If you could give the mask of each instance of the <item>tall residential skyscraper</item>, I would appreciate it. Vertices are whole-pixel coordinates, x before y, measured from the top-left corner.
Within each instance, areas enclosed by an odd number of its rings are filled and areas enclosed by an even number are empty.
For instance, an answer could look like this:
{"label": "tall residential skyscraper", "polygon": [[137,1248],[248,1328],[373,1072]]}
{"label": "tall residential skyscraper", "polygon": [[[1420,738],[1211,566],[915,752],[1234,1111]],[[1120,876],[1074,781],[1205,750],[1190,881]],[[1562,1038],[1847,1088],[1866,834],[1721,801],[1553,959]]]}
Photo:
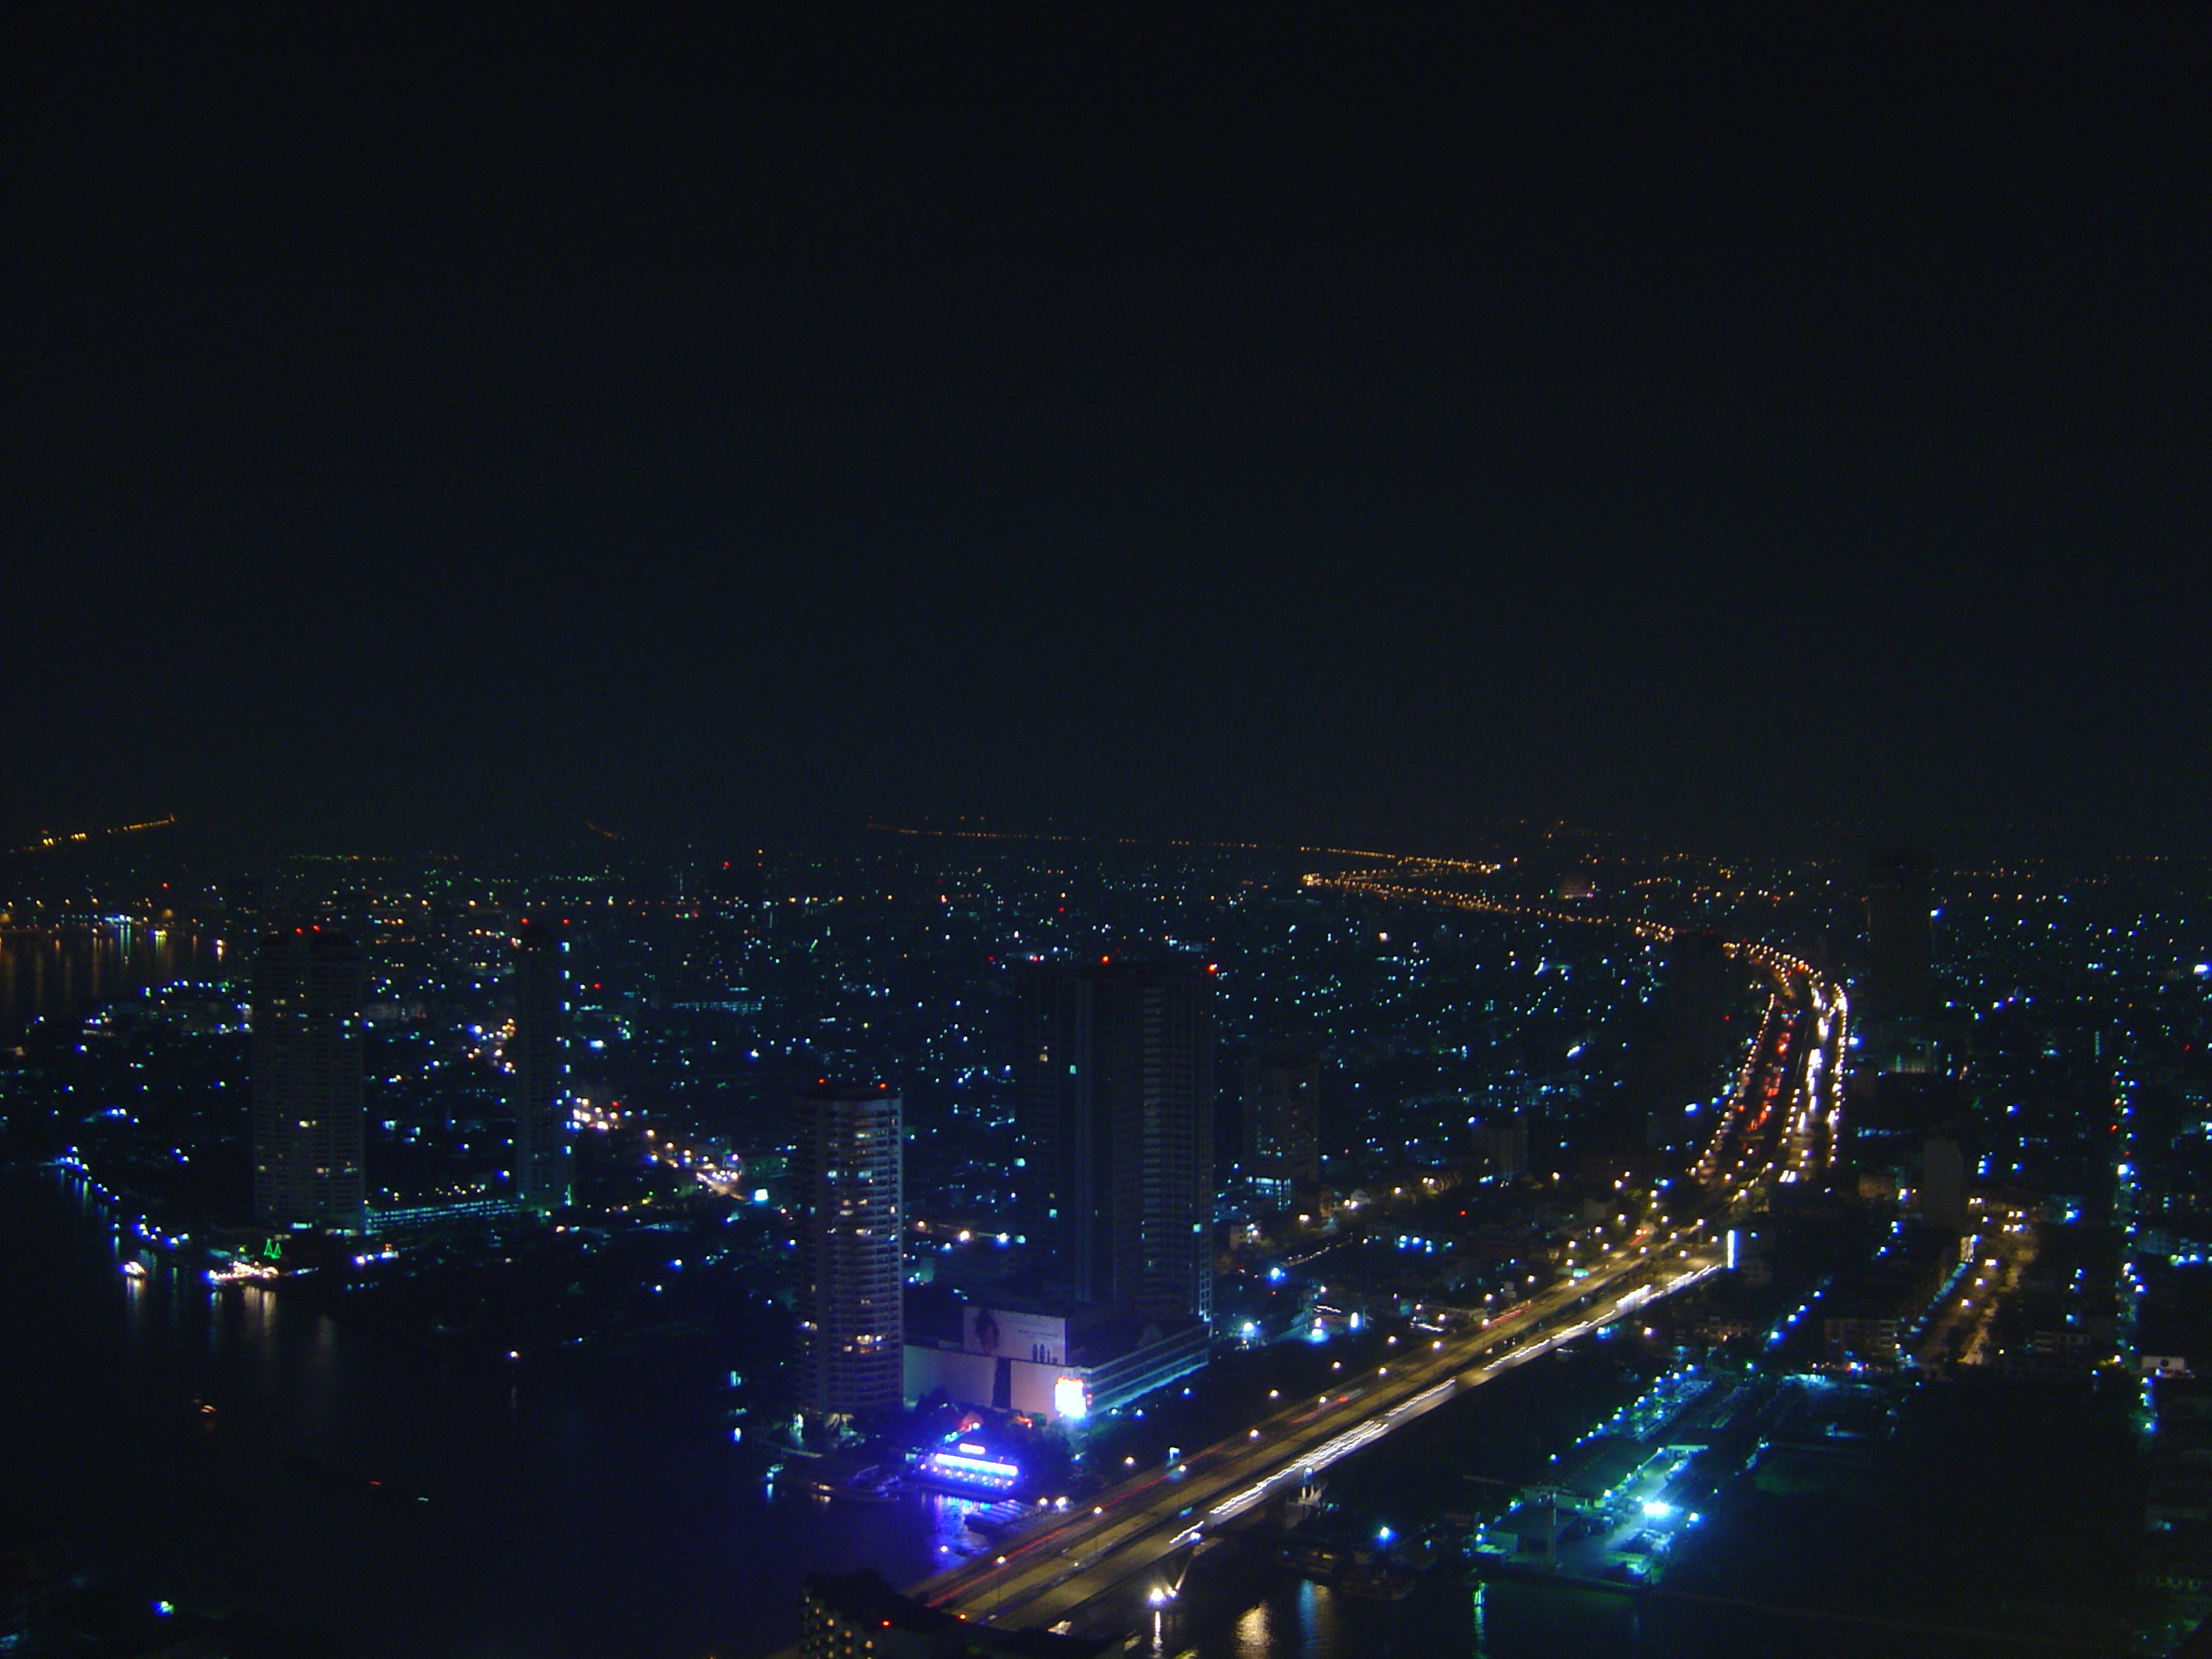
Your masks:
{"label": "tall residential skyscraper", "polygon": [[1318,1055],[1294,1043],[1266,1044],[1248,1060],[1245,1070],[1243,1168],[1256,1190],[1273,1201],[1286,1201],[1297,1182],[1317,1181],[1319,1175],[1319,1103],[1321,1066]]}
{"label": "tall residential skyscraper", "polygon": [[573,1201],[573,1122],[568,1053],[569,1004],[566,961],[568,942],[561,927],[526,919],[520,925],[513,955],[513,983],[515,1002],[514,1037],[507,1051],[510,1097],[514,1116],[514,1177],[517,1198],[524,1205],[541,1210],[562,1209]]}
{"label": "tall residential skyscraper", "polygon": [[253,1197],[256,1218],[276,1224],[313,1224],[333,1228],[358,1229],[365,1221],[362,1012],[367,982],[363,957],[351,939],[331,927],[304,927],[270,933],[259,943],[252,973]]}
{"label": "tall residential skyscraper", "polygon": [[1159,1316],[1211,1317],[1215,1033],[1210,973],[1194,963],[1111,962],[1046,964],[1023,969],[1019,990],[1024,1030],[1018,1055],[1018,1117],[1024,1145],[1024,1230],[1047,1284],[1084,1302],[1128,1302]]}
{"label": "tall residential skyscraper", "polygon": [[826,1083],[799,1097],[797,1146],[792,1168],[798,1231],[797,1321],[800,1405],[814,1417],[839,1418],[896,1410],[903,1403],[902,1099],[880,1087],[837,1087]]}
{"label": "tall residential skyscraper", "polygon": [[1934,945],[1931,866],[1926,856],[1912,849],[1893,848],[1881,850],[1870,857],[1867,905],[1867,962],[1863,1012],[1870,1018],[1926,1017],[1936,1012],[1932,962]]}
{"label": "tall residential skyscraper", "polygon": [[1684,930],[1666,944],[1657,988],[1646,1014],[1634,1093],[1644,1115],[1642,1142],[1648,1147],[1676,1150],[1701,1142],[1711,1132],[1713,1118],[1708,1109],[1725,1088],[1750,1029],[1732,1020],[1731,1000],[1741,992],[1741,975],[1720,934]]}

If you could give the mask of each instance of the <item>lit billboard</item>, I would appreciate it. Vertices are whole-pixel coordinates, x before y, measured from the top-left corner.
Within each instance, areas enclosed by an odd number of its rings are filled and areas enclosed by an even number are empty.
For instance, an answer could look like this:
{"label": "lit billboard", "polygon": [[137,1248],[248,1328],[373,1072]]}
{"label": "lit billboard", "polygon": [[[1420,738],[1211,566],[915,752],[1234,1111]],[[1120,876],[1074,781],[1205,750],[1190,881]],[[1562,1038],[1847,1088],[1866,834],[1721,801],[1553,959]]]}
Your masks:
{"label": "lit billboard", "polygon": [[1066,1320],[1060,1316],[1018,1312],[971,1304],[963,1310],[963,1349],[969,1353],[1052,1365],[1066,1364]]}

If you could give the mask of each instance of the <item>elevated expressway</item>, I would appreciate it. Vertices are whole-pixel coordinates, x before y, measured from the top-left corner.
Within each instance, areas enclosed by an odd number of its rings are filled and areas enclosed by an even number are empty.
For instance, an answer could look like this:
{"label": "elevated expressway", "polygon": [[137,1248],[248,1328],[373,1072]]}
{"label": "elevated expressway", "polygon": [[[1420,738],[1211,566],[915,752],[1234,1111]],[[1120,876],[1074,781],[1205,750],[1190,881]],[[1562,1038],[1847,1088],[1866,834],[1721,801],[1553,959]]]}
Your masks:
{"label": "elevated expressway", "polygon": [[[1173,1598],[1189,1550],[1332,1464],[1496,1376],[1696,1281],[1725,1265],[1729,1220],[1759,1206],[1774,1186],[1802,1180],[1817,1171],[1831,1147],[1839,1105],[1848,1013],[1843,993],[1802,960],[1762,944],[1736,943],[1729,950],[1772,981],[1765,1014],[1720,1121],[1693,1169],[1683,1211],[1597,1259],[1586,1273],[1378,1368],[1287,1406],[1269,1418],[1166,1470],[1133,1478],[1097,1498],[1086,1514],[1040,1516],[1040,1528],[914,1588],[916,1597],[969,1619],[1032,1626],[1128,1626],[1140,1606]],[[1663,924],[1510,905],[1482,896],[1365,875],[1307,878],[1309,884],[1385,898],[1621,929],[1656,942],[1674,936]]]}

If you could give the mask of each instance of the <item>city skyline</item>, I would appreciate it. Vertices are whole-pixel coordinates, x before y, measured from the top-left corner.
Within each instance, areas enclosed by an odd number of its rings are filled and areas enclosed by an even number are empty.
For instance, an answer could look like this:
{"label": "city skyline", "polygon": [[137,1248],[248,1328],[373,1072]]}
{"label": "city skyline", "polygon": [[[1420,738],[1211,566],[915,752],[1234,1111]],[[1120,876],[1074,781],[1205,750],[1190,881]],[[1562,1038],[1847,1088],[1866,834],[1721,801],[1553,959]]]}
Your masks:
{"label": "city skyline", "polygon": [[2188,1655],[2212,1640],[2212,788],[2196,569],[2212,539],[2212,8],[2183,0],[1723,9],[1428,5],[553,8],[76,0],[0,21],[0,1650],[222,1659],[954,1659],[961,1654],[1334,1659],[1421,1653]]}
{"label": "city skyline", "polygon": [[[0,951],[0,1177],[24,1328],[77,1336],[30,1343],[11,1453],[30,1492],[86,1494],[86,1471],[116,1468],[98,1571],[166,1601],[211,1640],[280,1613],[386,1654],[465,1650],[472,1619],[544,1655],[763,1653],[789,1638],[810,1577],[875,1568],[917,1634],[969,1620],[1110,1641],[1155,1617],[1183,1649],[1297,1651],[1307,1605],[1376,1646],[1394,1618],[1442,1632],[1488,1596],[1492,1643],[1521,1639],[1528,1575],[1714,1594],[1742,1613],[1697,1613],[1692,1650],[1792,1613],[1874,1619],[1911,1654],[1932,1577],[1951,1599],[1931,1641],[1999,1626],[2030,1586],[2100,1653],[2191,1617],[2180,1591],[2118,1612],[2112,1589],[2197,1559],[2189,1507],[2204,1252],[2208,940],[2197,860],[1966,863],[1888,850],[1820,862],[1570,844],[1539,830],[1510,858],[935,837],[889,831],[729,860],[253,858],[133,833],[9,854]],[[365,1210],[253,1221],[266,1053],[306,1017],[270,987],[332,921],[337,1009],[366,1108]],[[549,1213],[516,1201],[514,1076],[529,1002],[523,921],[565,917],[574,1202]],[[1101,1300],[1052,1294],[1051,1186],[1056,1126],[1092,1153]],[[1838,1518],[1830,1498],[1791,1490],[1821,1469],[1912,1492],[1797,1576],[1775,1559]],[[1196,1139],[1216,1154],[1194,1221],[1116,1198],[1166,1191]],[[250,1503],[210,1560],[173,1515],[234,1492]],[[1158,1274],[1184,1221],[1211,1327]],[[250,952],[272,907],[325,918]],[[1224,1086],[1211,1133],[1197,1133],[1205,1052]],[[309,1566],[350,1534],[353,1588]],[[2018,1553],[1974,1547],[2002,1515]],[[1648,1143],[1645,1108],[1690,1130]]]}

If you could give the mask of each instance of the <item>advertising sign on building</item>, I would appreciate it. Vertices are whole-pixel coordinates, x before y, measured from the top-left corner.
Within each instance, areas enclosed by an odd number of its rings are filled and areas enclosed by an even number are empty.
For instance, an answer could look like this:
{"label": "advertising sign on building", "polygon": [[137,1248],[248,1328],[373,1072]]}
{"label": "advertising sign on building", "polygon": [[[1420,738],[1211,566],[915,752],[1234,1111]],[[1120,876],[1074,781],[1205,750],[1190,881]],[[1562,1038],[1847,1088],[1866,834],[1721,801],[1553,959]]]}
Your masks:
{"label": "advertising sign on building", "polygon": [[1066,1364],[1066,1321],[1060,1316],[1032,1314],[971,1305],[963,1311],[963,1346],[966,1352],[1053,1365]]}

